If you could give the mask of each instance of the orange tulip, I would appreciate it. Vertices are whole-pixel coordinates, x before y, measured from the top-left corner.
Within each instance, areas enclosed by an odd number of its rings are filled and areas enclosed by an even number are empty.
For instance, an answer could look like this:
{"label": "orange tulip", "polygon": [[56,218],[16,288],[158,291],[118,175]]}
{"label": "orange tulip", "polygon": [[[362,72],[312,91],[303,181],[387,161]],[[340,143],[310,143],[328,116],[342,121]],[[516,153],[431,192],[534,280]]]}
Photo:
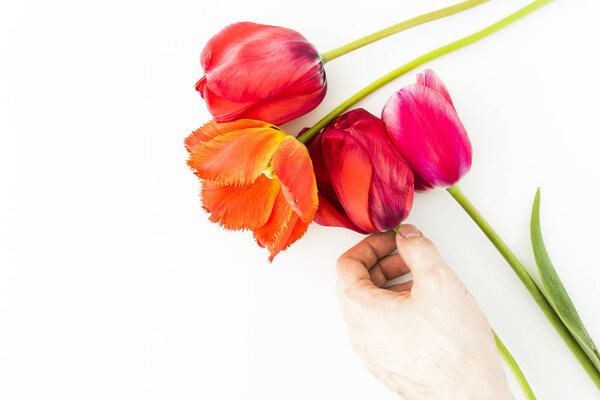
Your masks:
{"label": "orange tulip", "polygon": [[305,145],[272,124],[254,120],[244,119],[232,122],[220,123],[212,121],[195,131],[185,139],[185,146],[190,154],[188,164],[197,176],[202,179],[201,194],[203,208],[210,214],[210,221],[218,223],[227,229],[236,230],[252,230],[258,244],[270,251],[269,262],[278,253],[303,236],[313,219],[318,206],[317,188],[312,163]]}

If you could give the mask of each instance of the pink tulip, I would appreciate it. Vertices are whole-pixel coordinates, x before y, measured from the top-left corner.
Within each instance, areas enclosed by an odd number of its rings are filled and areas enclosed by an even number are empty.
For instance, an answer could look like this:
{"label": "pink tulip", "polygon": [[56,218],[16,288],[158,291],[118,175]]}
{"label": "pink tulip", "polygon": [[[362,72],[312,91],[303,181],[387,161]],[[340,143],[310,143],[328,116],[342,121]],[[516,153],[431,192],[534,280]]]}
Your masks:
{"label": "pink tulip", "polygon": [[196,83],[196,88],[205,100],[209,111],[217,122],[224,122],[240,119],[249,119],[262,120],[278,125],[293,119],[310,111],[321,102],[326,92],[326,83],[325,74],[318,51],[298,32],[282,27],[264,25],[248,22],[240,22],[228,26],[211,38],[203,50],[201,56],[201,62],[205,75]]}
{"label": "pink tulip", "polygon": [[388,230],[399,225],[408,215],[412,207],[413,195],[413,174],[409,167],[389,139],[384,125],[381,120],[363,109],[358,109],[346,113],[333,120],[324,130],[309,141],[308,146],[313,163],[319,194],[319,206],[314,220],[321,225],[343,227],[362,233],[370,233]]}
{"label": "pink tulip", "polygon": [[458,182],[470,169],[472,158],[472,148],[466,131],[457,114],[445,85],[433,71],[429,69],[417,76],[417,83],[403,88],[391,96],[383,109],[382,117],[391,139],[415,174],[415,190],[422,191],[437,187],[449,187]]}

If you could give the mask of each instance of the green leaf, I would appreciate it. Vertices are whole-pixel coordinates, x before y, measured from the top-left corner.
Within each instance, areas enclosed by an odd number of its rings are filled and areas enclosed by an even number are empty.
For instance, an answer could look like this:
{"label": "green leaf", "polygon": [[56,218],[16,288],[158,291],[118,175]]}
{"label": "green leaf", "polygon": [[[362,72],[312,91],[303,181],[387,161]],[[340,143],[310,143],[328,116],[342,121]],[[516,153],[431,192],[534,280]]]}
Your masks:
{"label": "green leaf", "polygon": [[600,371],[600,354],[584,325],[576,309],[551,262],[545,247],[541,233],[539,213],[540,203],[540,191],[538,187],[533,207],[531,219],[531,238],[536,262],[546,297],[556,312],[569,330],[584,350],[596,368]]}

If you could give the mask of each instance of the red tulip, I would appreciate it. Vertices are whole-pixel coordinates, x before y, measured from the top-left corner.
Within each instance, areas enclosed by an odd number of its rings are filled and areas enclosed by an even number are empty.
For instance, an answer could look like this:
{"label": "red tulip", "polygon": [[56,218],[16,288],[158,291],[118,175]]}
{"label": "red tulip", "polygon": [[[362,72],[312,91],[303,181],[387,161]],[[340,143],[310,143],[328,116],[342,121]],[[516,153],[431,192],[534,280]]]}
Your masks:
{"label": "red tulip", "polygon": [[201,197],[204,209],[210,214],[210,220],[228,229],[253,231],[256,240],[261,247],[266,247],[270,252],[269,260],[301,237],[312,221],[318,205],[316,182],[307,148],[292,136],[286,134],[280,129],[266,122],[251,120],[240,120],[229,123],[210,122],[192,133],[185,141],[186,148],[190,154],[188,164],[197,176],[203,180]]}
{"label": "red tulip", "polygon": [[412,207],[413,195],[413,173],[389,139],[384,125],[381,120],[363,109],[358,109],[343,114],[334,120],[308,143],[309,151],[313,162],[319,193],[319,206],[314,221],[322,225],[344,227],[363,233],[370,233],[387,230],[397,226],[407,217]]}
{"label": "red tulip", "polygon": [[406,87],[392,95],[383,109],[382,117],[392,141],[415,173],[415,189],[421,191],[437,187],[446,187],[454,185],[470,170],[472,158],[472,148],[466,131],[457,114],[445,85],[432,70],[427,70],[422,74],[418,74],[417,83]]}
{"label": "red tulip", "polygon": [[217,122],[222,122],[245,118],[268,121],[278,125],[293,119],[310,111],[321,102],[326,92],[326,80],[320,54],[301,34],[290,29],[247,22],[239,22],[226,27],[210,39],[201,54],[201,63],[205,74],[195,86],[205,100],[209,111]]}

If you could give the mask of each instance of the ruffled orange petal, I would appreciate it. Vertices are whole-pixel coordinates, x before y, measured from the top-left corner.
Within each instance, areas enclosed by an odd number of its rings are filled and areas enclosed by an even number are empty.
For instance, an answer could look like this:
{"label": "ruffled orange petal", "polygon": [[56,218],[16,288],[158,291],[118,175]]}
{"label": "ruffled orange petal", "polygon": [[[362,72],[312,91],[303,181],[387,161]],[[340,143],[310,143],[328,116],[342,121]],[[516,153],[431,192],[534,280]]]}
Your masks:
{"label": "ruffled orange petal", "polygon": [[293,214],[293,211],[287,202],[284,196],[280,191],[277,196],[267,222],[262,226],[253,230],[256,241],[261,247],[272,248],[279,238],[286,227]]}
{"label": "ruffled orange petal", "polygon": [[265,247],[270,252],[269,261],[271,262],[278,253],[284,250],[303,236],[307,229],[310,222],[303,222],[295,212],[291,209],[281,191],[275,203],[270,219],[266,225],[253,231],[256,240],[261,247]]}
{"label": "ruffled orange petal", "polygon": [[230,132],[239,130],[257,127],[264,127],[265,123],[261,121],[257,121],[248,119],[243,119],[226,123],[219,123],[212,120],[208,122],[201,127],[192,132],[184,141],[185,148],[188,152],[192,152],[194,147],[204,142],[210,141],[210,140],[219,135]]}
{"label": "ruffled orange petal", "polygon": [[276,199],[280,191],[279,182],[275,179],[270,179],[262,174],[253,184],[242,186],[227,186],[211,181],[203,180],[201,192],[203,208],[210,213],[209,220],[229,229],[235,230],[244,229],[254,229],[265,225],[269,219]]}
{"label": "ruffled orange petal", "polygon": [[280,181],[282,192],[293,211],[306,223],[310,223],[313,219],[318,206],[317,186],[311,160],[307,148],[292,136],[287,136],[280,144],[273,156],[272,163],[275,174]]}
{"label": "ruffled orange petal", "polygon": [[269,261],[271,262],[278,253],[288,248],[292,244],[303,236],[306,232],[310,222],[305,222],[300,219],[297,214],[294,213],[291,218],[287,225],[285,230],[282,234],[277,242],[273,247],[267,247],[270,252]]}
{"label": "ruffled orange petal", "polygon": [[264,122],[264,127],[248,128],[219,135],[210,140],[194,147],[187,164],[195,170],[197,176],[203,179],[210,180],[229,185],[245,185],[253,182],[263,173],[277,148],[281,142],[287,135],[277,128]]}

